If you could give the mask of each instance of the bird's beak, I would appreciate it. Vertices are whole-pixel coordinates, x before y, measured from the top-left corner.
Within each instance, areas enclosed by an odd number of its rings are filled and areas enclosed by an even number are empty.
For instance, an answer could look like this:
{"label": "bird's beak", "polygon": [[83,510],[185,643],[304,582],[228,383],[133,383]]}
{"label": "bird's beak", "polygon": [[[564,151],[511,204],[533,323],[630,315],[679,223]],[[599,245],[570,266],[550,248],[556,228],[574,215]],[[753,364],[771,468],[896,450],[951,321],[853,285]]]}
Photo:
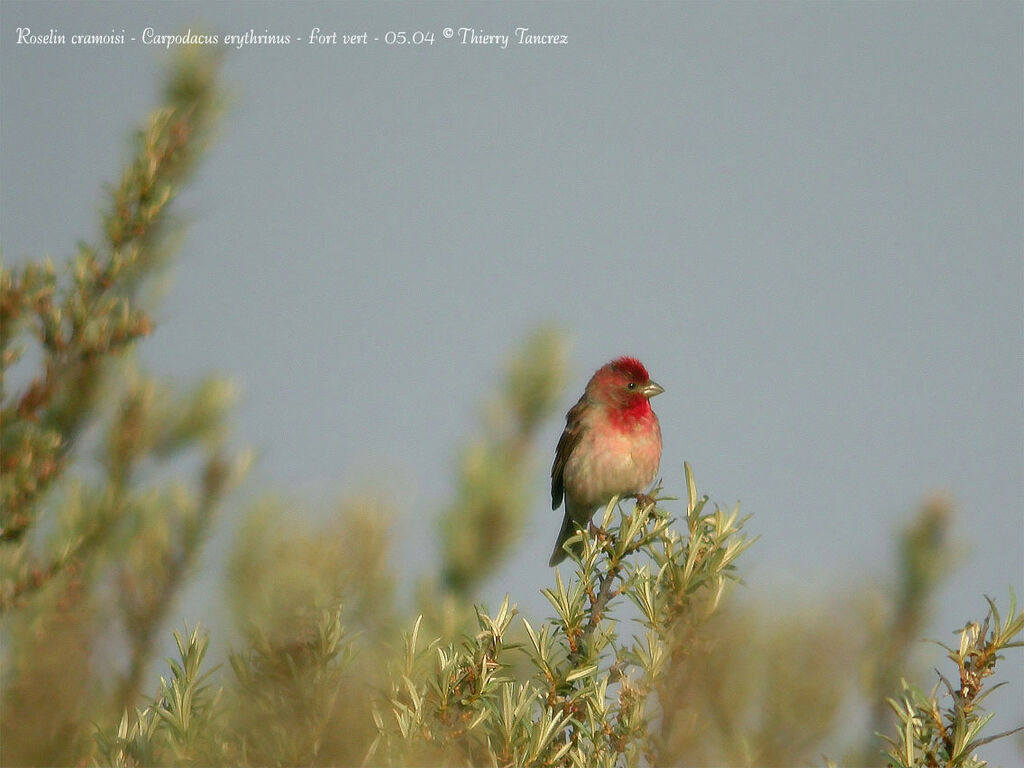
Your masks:
{"label": "bird's beak", "polygon": [[649,381],[647,385],[641,390],[643,396],[649,399],[664,392],[664,388],[655,382]]}

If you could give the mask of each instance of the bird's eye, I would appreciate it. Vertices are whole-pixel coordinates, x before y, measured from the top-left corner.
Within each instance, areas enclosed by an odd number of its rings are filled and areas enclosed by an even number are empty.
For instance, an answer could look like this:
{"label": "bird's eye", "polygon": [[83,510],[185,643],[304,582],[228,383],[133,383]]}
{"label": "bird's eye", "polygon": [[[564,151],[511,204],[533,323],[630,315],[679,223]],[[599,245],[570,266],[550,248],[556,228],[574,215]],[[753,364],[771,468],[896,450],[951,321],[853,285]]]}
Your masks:
{"label": "bird's eye", "polygon": [[631,390],[634,390],[637,386],[635,382],[631,381],[627,384],[627,388]]}

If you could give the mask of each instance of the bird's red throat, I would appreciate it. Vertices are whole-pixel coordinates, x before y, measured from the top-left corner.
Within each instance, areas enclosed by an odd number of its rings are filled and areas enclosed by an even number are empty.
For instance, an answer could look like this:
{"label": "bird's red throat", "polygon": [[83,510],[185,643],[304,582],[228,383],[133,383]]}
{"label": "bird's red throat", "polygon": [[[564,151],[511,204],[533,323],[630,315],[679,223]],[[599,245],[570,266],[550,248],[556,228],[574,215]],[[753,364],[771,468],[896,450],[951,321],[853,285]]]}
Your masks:
{"label": "bird's red throat", "polygon": [[631,431],[641,424],[649,422],[655,417],[648,398],[641,396],[637,396],[628,403],[620,407],[610,409],[608,415],[608,421],[615,428],[621,431]]}

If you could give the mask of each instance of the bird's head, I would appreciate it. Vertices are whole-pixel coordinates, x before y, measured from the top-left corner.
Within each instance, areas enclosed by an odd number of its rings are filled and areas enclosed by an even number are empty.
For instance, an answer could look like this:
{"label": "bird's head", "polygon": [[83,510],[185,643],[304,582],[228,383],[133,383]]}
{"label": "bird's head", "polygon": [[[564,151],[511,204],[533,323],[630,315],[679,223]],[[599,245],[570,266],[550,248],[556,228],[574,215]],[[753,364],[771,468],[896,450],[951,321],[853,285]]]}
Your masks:
{"label": "bird's head", "polygon": [[643,412],[651,410],[647,400],[665,391],[660,385],[652,381],[644,365],[635,358],[623,356],[608,363],[596,372],[588,385],[588,392],[594,400],[605,406],[621,410]]}

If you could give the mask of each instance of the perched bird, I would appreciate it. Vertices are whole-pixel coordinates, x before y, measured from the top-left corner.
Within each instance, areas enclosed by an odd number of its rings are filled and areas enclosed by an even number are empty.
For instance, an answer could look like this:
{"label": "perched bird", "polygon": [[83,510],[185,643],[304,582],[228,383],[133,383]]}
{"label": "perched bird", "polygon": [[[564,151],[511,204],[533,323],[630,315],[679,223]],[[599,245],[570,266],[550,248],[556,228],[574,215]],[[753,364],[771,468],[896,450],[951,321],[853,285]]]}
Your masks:
{"label": "perched bird", "polygon": [[663,392],[663,388],[651,380],[645,367],[635,358],[621,357],[608,363],[595,372],[578,402],[567,412],[566,425],[557,447],[551,473],[552,509],[557,509],[565,497],[564,519],[548,565],[553,566],[565,559],[564,542],[589,523],[593,513],[616,495],[627,496],[641,494],[651,485],[658,470],[662,448],[659,422],[651,407],[649,399]]}

